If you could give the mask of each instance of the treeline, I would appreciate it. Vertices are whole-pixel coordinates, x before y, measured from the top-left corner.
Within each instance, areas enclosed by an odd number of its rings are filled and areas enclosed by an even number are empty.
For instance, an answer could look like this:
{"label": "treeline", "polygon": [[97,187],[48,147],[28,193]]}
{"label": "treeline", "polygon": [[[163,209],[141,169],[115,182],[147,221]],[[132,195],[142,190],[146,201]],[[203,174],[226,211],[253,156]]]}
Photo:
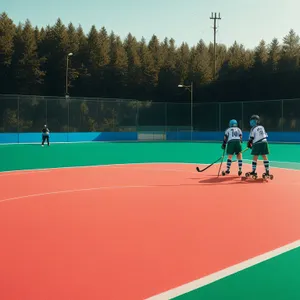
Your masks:
{"label": "treeline", "polygon": [[195,102],[255,100],[261,100],[300,97],[300,72],[299,63],[300,53],[299,37],[292,29],[281,42],[274,38],[270,44],[261,40],[255,49],[247,49],[236,41],[231,47],[217,44],[217,78],[213,79],[213,43],[207,44],[201,39],[195,47],[184,43],[177,47],[173,38],[166,38],[161,42],[154,34],[149,42],[144,39],[138,40],[130,33],[123,41],[115,32],[109,32],[103,27],[99,30],[94,25],[86,35],[80,26],[76,27],[71,23],[66,27],[59,18],[55,25],[42,28],[34,27],[29,20],[22,24],[15,24],[5,12],[0,17],[0,94],[27,94],[54,96],[64,96],[65,88],[66,56],[70,51],[74,54],[69,61],[69,92],[71,97],[92,97],[125,98],[163,102],[185,102],[189,100],[189,94],[177,88],[179,83],[189,84],[193,80],[195,88]]}

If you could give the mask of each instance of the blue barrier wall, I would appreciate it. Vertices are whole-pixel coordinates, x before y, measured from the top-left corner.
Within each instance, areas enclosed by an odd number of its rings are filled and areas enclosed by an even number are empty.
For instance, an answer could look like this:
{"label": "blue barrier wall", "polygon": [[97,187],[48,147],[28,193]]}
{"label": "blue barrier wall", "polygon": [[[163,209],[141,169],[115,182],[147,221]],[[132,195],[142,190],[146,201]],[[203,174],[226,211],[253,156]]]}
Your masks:
{"label": "blue barrier wall", "polygon": [[[275,142],[296,143],[300,143],[300,132],[268,132],[268,141],[271,142]],[[193,132],[192,137],[193,140],[198,141],[222,141],[224,136],[224,132]],[[168,132],[166,136],[168,141],[179,141],[190,140],[191,138],[191,133],[189,132]],[[249,136],[249,132],[243,132],[243,137],[244,141],[247,141]]]}
{"label": "blue barrier wall", "polygon": [[[79,142],[102,141],[138,141],[138,132],[97,132],[75,133],[50,133],[50,141],[54,143],[61,142]],[[0,133],[0,144],[23,143],[41,143],[41,133]],[[272,142],[300,143],[300,132],[268,132],[269,137],[268,140]],[[193,141],[221,141],[223,138],[224,132],[193,132],[192,137]],[[191,141],[191,132],[166,132],[166,141]],[[248,140],[249,132],[243,132],[244,140]],[[151,139],[147,140],[151,142]],[[150,136],[151,132],[149,132]]]}
{"label": "blue barrier wall", "polygon": [[[137,132],[97,132],[75,133],[50,133],[50,141],[54,143],[62,142],[80,142],[101,141],[137,141]],[[7,144],[14,143],[41,143],[41,133],[0,133],[0,144],[3,143]]]}

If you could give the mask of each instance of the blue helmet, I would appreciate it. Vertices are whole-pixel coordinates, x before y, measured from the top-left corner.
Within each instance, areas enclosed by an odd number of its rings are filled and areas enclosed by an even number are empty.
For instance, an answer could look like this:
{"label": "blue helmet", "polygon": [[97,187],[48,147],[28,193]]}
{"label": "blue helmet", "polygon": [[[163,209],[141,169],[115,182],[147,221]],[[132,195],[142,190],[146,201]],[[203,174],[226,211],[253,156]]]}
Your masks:
{"label": "blue helmet", "polygon": [[229,127],[233,127],[238,126],[238,122],[234,119],[232,119],[231,121],[230,119],[229,126]]}
{"label": "blue helmet", "polygon": [[260,122],[260,117],[257,115],[252,115],[250,119],[250,126],[252,127],[257,126]]}

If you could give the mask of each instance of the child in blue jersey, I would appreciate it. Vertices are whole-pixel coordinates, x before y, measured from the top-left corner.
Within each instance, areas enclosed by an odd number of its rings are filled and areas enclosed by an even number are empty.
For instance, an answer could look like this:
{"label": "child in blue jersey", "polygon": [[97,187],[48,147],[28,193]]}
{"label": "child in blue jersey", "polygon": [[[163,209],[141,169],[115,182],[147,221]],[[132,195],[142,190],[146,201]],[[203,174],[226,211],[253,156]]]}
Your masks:
{"label": "child in blue jersey", "polygon": [[225,131],[224,138],[222,145],[222,149],[226,149],[225,148],[227,144],[226,154],[228,155],[227,164],[227,170],[222,172],[222,175],[230,174],[230,170],[232,161],[232,157],[233,155],[237,155],[239,171],[238,172],[239,177],[242,173],[242,145],[241,147],[242,139],[242,132],[240,128],[238,126],[238,122],[234,119],[229,122],[229,128]]}

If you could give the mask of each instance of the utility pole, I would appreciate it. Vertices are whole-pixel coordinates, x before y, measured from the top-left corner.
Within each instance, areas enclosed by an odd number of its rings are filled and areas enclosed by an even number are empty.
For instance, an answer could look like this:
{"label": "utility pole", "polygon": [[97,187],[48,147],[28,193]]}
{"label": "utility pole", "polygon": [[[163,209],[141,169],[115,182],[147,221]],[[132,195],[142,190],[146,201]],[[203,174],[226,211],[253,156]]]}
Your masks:
{"label": "utility pole", "polygon": [[214,80],[216,77],[216,68],[217,70],[216,65],[216,37],[217,25],[216,21],[219,20],[221,20],[220,13],[219,13],[217,17],[217,13],[212,13],[210,19],[212,19],[214,22],[213,31],[214,29]]}

